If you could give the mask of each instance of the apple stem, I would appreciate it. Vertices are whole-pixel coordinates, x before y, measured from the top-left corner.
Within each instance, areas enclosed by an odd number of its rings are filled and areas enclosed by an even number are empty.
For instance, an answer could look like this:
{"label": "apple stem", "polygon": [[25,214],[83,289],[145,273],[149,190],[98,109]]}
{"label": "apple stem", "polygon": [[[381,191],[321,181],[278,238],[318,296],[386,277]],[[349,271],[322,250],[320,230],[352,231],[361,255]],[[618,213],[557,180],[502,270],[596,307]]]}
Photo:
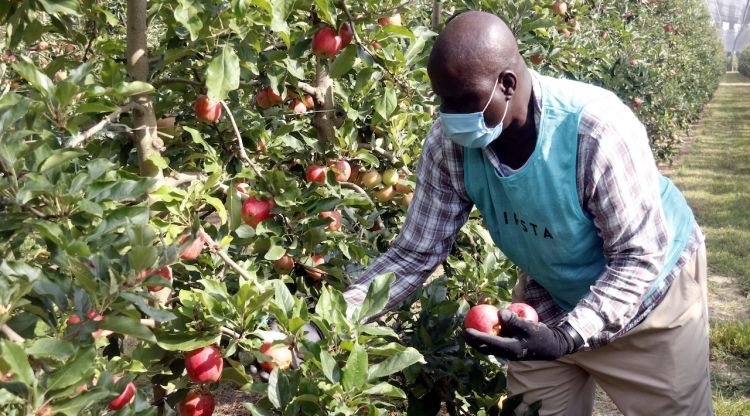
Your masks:
{"label": "apple stem", "polygon": [[118,109],[106,116],[99,122],[82,133],[73,136],[66,146],[67,147],[79,147],[84,141],[100,131],[105,127],[117,120],[122,113],[129,112],[138,107],[141,106],[135,102],[130,102],[121,106]]}
{"label": "apple stem", "polygon": [[254,282],[261,293],[265,292],[265,288],[252,276],[244,269],[231,259],[227,253],[221,249],[219,245],[201,228],[198,234],[203,236],[208,245],[209,249],[214,252],[231,268],[248,281]]}

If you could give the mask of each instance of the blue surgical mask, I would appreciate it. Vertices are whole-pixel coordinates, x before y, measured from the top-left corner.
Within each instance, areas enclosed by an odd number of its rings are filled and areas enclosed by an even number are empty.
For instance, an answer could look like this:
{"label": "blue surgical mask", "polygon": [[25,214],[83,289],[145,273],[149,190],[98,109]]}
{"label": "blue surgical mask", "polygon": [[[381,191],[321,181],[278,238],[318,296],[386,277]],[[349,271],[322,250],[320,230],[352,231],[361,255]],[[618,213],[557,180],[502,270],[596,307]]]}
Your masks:
{"label": "blue surgical mask", "polygon": [[469,148],[483,148],[487,146],[501,135],[503,128],[503,123],[508,110],[510,99],[507,100],[505,109],[501,120],[499,124],[492,128],[488,128],[485,123],[484,114],[492,100],[498,81],[497,78],[494,87],[493,85],[492,95],[482,111],[473,113],[444,113],[439,110],[439,115],[442,122],[443,133],[452,141],[457,144]]}

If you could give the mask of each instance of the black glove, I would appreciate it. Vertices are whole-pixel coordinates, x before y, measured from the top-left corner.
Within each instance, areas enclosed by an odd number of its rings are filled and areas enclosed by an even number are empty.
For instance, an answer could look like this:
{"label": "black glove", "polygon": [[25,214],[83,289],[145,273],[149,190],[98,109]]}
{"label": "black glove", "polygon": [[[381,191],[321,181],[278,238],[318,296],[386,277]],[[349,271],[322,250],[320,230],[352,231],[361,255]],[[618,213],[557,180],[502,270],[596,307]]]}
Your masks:
{"label": "black glove", "polygon": [[544,324],[527,321],[507,310],[500,311],[501,332],[502,336],[494,336],[472,329],[467,329],[463,332],[467,343],[482,353],[510,360],[554,360],[576,351],[583,343],[581,336],[566,322],[557,327],[549,328]]}

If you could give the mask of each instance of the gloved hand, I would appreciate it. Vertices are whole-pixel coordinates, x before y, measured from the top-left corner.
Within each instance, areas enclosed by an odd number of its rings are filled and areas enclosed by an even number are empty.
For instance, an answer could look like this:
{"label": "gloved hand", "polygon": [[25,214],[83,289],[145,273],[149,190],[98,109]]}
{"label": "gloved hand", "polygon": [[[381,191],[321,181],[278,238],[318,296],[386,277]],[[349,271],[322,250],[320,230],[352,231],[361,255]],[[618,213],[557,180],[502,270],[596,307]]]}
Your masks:
{"label": "gloved hand", "polygon": [[469,328],[464,331],[464,336],[467,343],[482,353],[510,360],[554,360],[576,351],[583,344],[583,340],[567,322],[557,327],[549,328],[544,324],[527,321],[507,310],[500,311],[501,332],[502,336],[494,336]]}

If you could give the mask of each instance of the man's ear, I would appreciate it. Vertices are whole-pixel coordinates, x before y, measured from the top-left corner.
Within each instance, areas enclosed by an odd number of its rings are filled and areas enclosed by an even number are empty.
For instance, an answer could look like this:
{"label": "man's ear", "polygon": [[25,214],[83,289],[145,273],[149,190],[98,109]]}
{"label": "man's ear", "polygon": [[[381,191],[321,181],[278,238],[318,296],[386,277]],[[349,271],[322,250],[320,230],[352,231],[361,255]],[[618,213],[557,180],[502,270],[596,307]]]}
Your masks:
{"label": "man's ear", "polygon": [[517,76],[513,70],[507,70],[502,72],[499,76],[499,83],[501,91],[506,97],[506,99],[511,98],[514,94],[516,90],[518,84],[518,80]]}

